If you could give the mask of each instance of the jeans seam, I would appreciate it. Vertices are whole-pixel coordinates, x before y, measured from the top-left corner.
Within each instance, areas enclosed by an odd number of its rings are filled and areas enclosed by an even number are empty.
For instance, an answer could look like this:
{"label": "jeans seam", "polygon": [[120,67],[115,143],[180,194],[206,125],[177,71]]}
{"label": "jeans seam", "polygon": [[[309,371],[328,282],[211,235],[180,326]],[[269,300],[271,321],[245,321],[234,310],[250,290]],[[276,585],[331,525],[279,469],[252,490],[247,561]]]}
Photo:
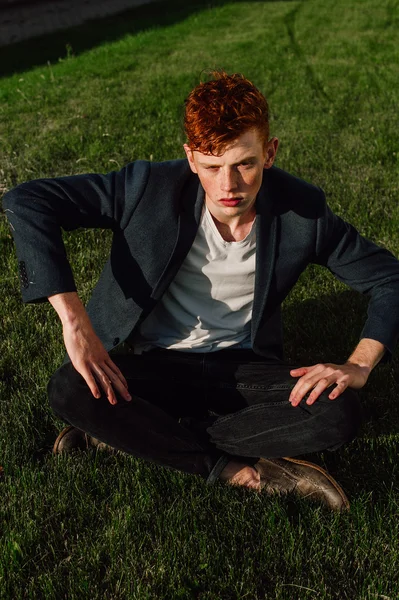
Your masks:
{"label": "jeans seam", "polygon": [[220,474],[231,459],[230,455],[224,454],[219,457],[219,458],[213,467],[206,481],[209,485],[211,485],[215,483],[218,479],[220,475]]}

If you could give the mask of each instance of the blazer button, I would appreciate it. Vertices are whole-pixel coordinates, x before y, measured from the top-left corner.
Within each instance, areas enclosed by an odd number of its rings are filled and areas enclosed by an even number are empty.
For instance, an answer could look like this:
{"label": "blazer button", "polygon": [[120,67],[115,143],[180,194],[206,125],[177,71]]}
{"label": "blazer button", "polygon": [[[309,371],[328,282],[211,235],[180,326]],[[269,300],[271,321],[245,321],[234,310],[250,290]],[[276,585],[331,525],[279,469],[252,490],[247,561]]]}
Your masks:
{"label": "blazer button", "polygon": [[114,346],[116,346],[120,343],[120,339],[121,338],[118,337],[114,338],[113,343]]}

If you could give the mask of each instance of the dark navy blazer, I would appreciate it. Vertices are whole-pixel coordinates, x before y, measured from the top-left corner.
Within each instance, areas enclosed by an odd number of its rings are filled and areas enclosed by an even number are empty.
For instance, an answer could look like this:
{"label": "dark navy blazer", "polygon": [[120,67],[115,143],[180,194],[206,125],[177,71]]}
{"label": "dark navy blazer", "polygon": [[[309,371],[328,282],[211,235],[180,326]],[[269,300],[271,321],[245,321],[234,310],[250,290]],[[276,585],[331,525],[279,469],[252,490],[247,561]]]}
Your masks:
{"label": "dark navy blazer", "polygon": [[[174,277],[193,243],[199,223],[204,199],[204,192],[197,176],[191,172],[186,159],[159,163],[139,161],[129,164],[120,171],[104,175],[93,174],[37,180],[22,184],[4,196],[4,205],[16,244],[19,261],[23,301],[28,302],[41,301],[54,294],[77,290],[62,240],[62,231],[85,227],[109,228],[113,230],[113,241],[110,255],[87,307],[94,328],[108,350],[127,339],[154,307]],[[255,289],[252,320],[252,346],[255,352],[269,358],[282,358],[281,304],[307,265],[313,263],[324,265],[339,279],[362,293],[371,294],[367,320],[361,336],[379,340],[392,353],[399,334],[399,263],[392,254],[360,236],[354,228],[332,213],[326,203],[323,191],[273,166],[264,172],[263,182],[256,201],[257,216],[256,229],[257,240]]]}

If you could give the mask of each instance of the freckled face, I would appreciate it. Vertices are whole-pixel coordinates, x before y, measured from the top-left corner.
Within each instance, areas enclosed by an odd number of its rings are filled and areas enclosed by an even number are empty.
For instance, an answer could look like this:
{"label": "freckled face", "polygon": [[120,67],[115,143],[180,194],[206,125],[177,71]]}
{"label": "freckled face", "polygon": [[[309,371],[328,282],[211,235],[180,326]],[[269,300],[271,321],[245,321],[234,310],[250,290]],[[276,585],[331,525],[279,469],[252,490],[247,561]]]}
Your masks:
{"label": "freckled face", "polygon": [[255,201],[262,182],[263,170],[270,168],[273,164],[277,150],[278,142],[277,138],[273,138],[264,146],[255,128],[244,133],[227,146],[223,154],[216,156],[202,153],[198,151],[192,151],[186,143],[184,148],[192,171],[197,174],[205,191],[205,202],[212,215],[221,222],[226,223],[232,220],[236,221],[245,216],[255,211]]}

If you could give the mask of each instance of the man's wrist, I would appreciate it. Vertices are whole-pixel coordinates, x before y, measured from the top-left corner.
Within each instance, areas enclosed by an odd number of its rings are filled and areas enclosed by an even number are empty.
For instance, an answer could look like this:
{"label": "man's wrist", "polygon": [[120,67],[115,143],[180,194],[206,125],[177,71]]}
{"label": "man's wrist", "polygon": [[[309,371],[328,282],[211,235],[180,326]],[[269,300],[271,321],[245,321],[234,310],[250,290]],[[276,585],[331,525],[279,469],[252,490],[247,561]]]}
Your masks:
{"label": "man's wrist", "polygon": [[373,367],[368,364],[361,363],[348,359],[346,363],[344,364],[348,365],[353,366],[359,369],[368,377],[372,371]]}
{"label": "man's wrist", "polygon": [[57,313],[64,328],[78,328],[80,324],[86,322],[88,318],[85,307],[78,296],[76,292],[69,292],[50,296],[48,299]]}
{"label": "man's wrist", "polygon": [[379,363],[385,352],[385,346],[379,341],[368,338],[363,338],[348,359],[346,364],[351,364],[369,370],[369,372]]}

